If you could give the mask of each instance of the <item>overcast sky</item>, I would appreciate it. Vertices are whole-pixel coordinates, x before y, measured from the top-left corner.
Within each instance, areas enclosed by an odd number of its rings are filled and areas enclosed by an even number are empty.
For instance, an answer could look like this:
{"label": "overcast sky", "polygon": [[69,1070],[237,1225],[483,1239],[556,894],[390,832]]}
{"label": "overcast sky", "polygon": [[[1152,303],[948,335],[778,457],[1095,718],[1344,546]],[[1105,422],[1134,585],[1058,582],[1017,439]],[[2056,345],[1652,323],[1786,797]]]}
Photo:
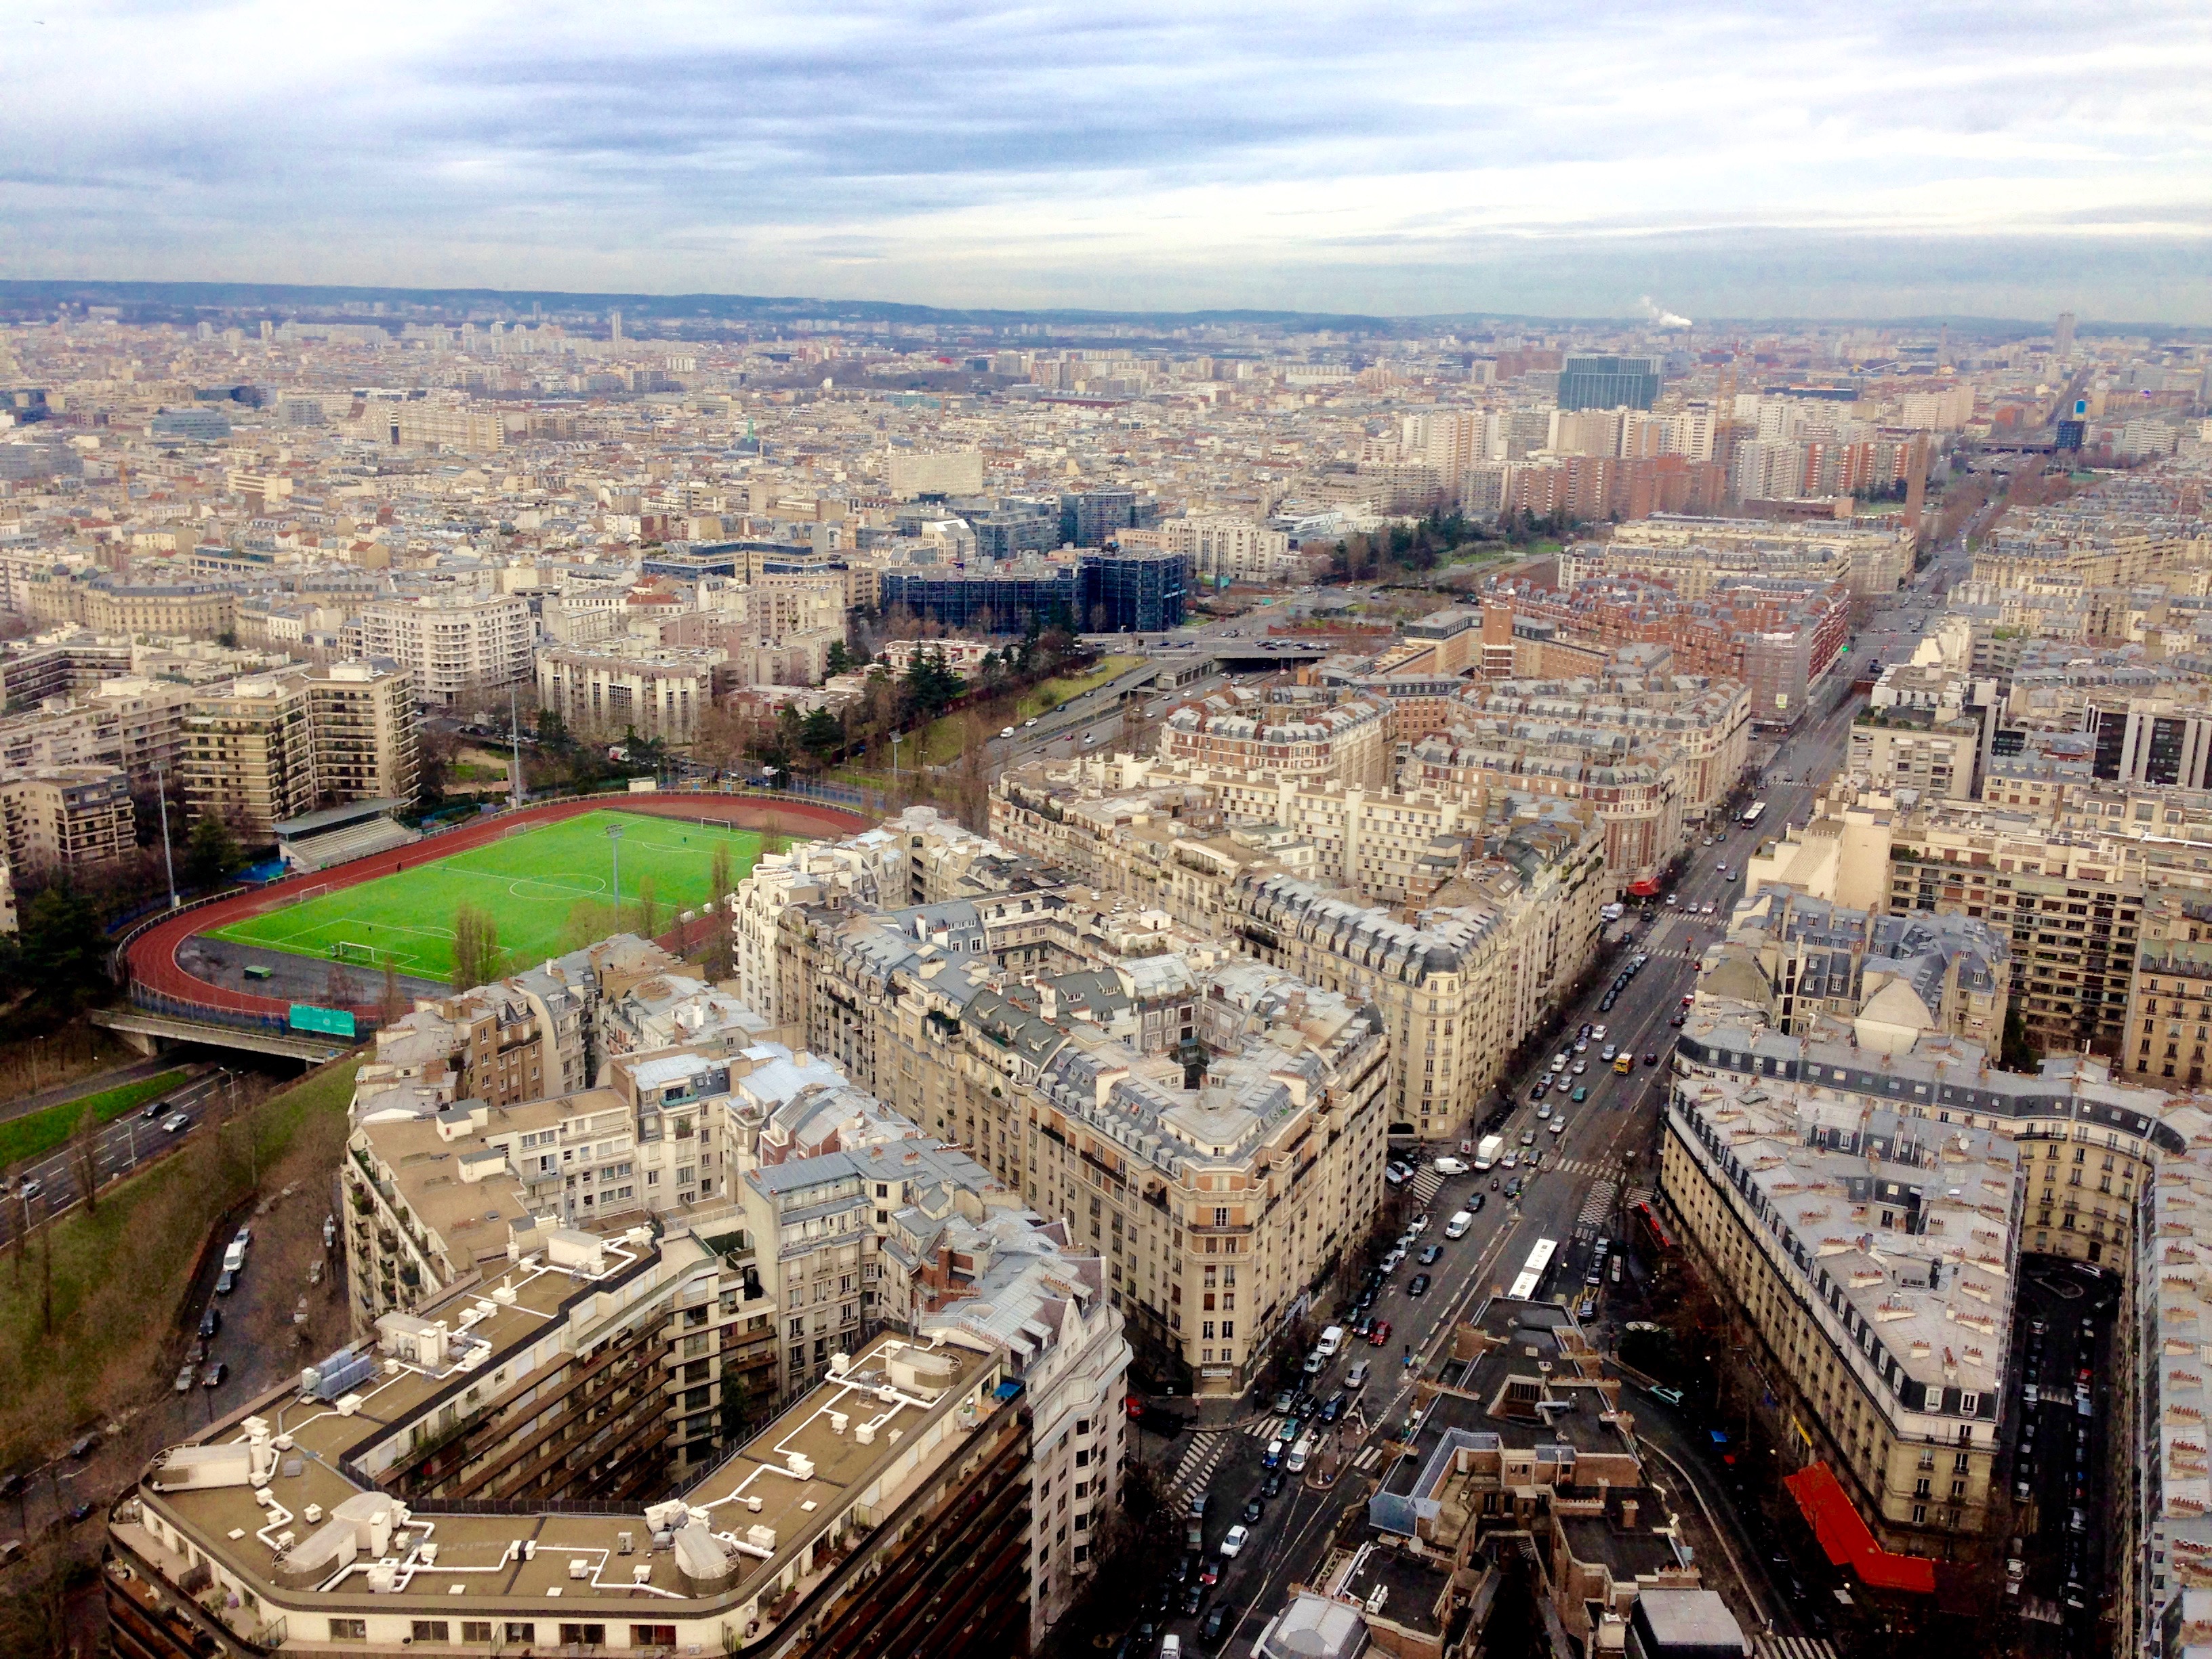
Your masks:
{"label": "overcast sky", "polygon": [[1601,7],[1577,0],[1301,8],[1294,3],[748,4],[185,3],[0,0],[0,276],[244,280],[817,295],[939,304],[1632,314],[1644,295],[1690,316],[1971,314],[2212,321],[2212,3],[1944,3],[1722,0]]}

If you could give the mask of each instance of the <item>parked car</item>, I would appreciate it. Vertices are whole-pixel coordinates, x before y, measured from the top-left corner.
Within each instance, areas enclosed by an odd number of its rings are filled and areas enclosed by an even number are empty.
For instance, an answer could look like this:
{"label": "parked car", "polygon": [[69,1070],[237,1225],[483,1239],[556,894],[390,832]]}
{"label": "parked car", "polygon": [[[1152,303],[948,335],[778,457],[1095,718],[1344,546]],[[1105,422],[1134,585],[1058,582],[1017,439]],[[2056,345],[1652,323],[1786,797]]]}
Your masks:
{"label": "parked car", "polygon": [[227,1378],[228,1370],[226,1362],[217,1361],[204,1369],[200,1385],[204,1389],[212,1389],[221,1386]]}
{"label": "parked car", "polygon": [[1224,1639],[1228,1630],[1231,1610],[1224,1604],[1218,1603],[1208,1611],[1200,1625],[1198,1634],[1200,1644],[1210,1650],[1218,1648]]}
{"label": "parked car", "polygon": [[226,1270],[220,1273],[214,1287],[215,1294],[218,1296],[228,1296],[235,1290],[237,1276],[234,1271]]}
{"label": "parked car", "polygon": [[222,1315],[220,1310],[211,1305],[204,1311],[198,1328],[198,1334],[204,1339],[211,1340],[219,1334],[222,1324]]}
{"label": "parked car", "polygon": [[1250,1536],[1249,1528],[1240,1524],[1232,1527],[1224,1539],[1219,1547],[1219,1553],[1224,1559],[1234,1559],[1241,1551]]}
{"label": "parked car", "polygon": [[1240,1519],[1246,1525],[1256,1524],[1261,1518],[1264,1511],[1261,1501],[1255,1498],[1248,1501],[1242,1510]]}
{"label": "parked car", "polygon": [[1441,1246],[1433,1244],[1424,1248],[1418,1258],[1420,1264],[1425,1266],[1431,1265],[1438,1260],[1443,1253]]}
{"label": "parked car", "polygon": [[182,1394],[189,1391],[195,1379],[196,1368],[194,1364],[188,1363],[181,1367],[174,1381],[174,1391]]}

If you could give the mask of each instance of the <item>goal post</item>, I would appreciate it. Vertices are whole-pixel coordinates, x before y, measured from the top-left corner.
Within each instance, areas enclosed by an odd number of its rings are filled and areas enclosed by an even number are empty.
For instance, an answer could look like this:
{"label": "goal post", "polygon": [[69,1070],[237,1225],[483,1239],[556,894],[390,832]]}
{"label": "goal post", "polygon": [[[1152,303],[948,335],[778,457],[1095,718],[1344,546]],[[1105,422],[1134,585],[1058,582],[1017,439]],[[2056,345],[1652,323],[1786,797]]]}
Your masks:
{"label": "goal post", "polygon": [[363,943],[341,940],[333,942],[329,948],[331,957],[337,961],[356,963],[374,966],[379,964],[380,952],[374,947]]}
{"label": "goal post", "polygon": [[284,904],[295,905],[326,896],[331,890],[329,884],[319,884],[289,892],[284,897]]}
{"label": "goal post", "polygon": [[734,834],[736,828],[732,820],[717,819],[702,817],[696,821],[702,828],[719,830],[727,834]]}

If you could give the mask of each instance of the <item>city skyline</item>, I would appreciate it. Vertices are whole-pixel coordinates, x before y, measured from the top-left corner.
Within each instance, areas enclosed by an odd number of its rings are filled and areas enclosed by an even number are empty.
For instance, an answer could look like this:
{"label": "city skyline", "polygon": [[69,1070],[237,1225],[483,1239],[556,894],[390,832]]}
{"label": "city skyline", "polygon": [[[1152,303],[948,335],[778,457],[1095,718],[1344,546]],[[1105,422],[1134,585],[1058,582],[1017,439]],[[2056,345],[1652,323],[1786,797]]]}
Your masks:
{"label": "city skyline", "polygon": [[724,16],[668,8],[611,31],[584,15],[463,7],[279,30],[250,5],[208,14],[126,7],[23,20],[1,80],[15,164],[0,181],[0,276],[799,295],[963,307],[1633,316],[1643,307],[1736,317],[2098,316],[2163,324],[2212,322],[2201,116],[2188,100],[2212,52],[2202,14],[2155,5],[2089,16],[1840,12],[1778,33],[1751,11],[1666,11],[1626,23],[1581,11],[1376,15],[958,11],[916,19],[857,9]]}

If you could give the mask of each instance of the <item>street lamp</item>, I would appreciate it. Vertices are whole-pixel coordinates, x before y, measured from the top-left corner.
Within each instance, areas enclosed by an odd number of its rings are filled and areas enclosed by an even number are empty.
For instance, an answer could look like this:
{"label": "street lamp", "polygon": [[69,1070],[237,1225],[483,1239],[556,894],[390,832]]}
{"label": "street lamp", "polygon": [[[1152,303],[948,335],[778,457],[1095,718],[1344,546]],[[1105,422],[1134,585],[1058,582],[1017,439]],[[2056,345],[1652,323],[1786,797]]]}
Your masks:
{"label": "street lamp", "polygon": [[162,766],[155,765],[153,769],[157,783],[157,799],[159,803],[165,861],[171,910],[179,908],[179,902],[174,878],[173,864],[166,807],[166,778]]}
{"label": "street lamp", "polygon": [[616,927],[619,930],[620,923],[619,844],[622,835],[622,827],[618,824],[608,827],[607,834],[610,840],[612,860],[612,877],[614,917]]}

